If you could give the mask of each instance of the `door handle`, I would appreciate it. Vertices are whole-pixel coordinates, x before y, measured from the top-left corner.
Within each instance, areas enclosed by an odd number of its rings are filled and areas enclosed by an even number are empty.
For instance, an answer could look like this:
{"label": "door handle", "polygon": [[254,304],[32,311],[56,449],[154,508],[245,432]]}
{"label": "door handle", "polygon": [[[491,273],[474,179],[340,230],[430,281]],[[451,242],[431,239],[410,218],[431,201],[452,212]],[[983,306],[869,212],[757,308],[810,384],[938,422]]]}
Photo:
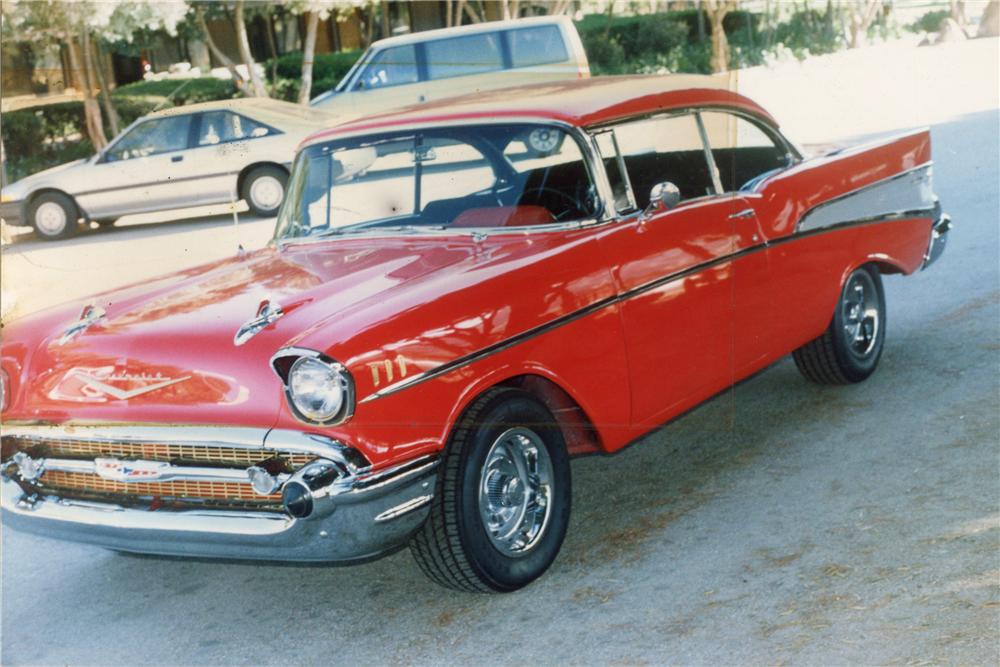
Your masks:
{"label": "door handle", "polygon": [[184,159],[183,155],[177,155],[171,157],[171,162],[179,162],[183,160]]}
{"label": "door handle", "polygon": [[732,214],[727,217],[732,220],[739,219],[753,218],[755,214],[753,209],[748,208],[741,211]]}

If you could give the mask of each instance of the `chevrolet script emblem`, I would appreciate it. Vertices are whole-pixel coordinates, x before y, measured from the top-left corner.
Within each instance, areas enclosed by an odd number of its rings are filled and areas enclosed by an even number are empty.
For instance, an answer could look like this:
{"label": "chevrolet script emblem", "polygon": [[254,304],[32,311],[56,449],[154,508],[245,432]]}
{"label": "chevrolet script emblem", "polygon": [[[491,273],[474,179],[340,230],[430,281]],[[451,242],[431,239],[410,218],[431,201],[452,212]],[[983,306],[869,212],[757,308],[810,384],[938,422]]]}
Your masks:
{"label": "chevrolet script emblem", "polygon": [[[91,392],[97,392],[96,397],[103,395],[120,400],[127,400],[189,379],[191,375],[178,378],[167,378],[158,373],[152,375],[143,373],[138,375],[128,374],[109,374],[98,377],[75,369],[71,375],[86,385]],[[115,381],[132,383],[139,382],[145,384],[125,390],[108,383]]]}
{"label": "chevrolet script emblem", "polygon": [[94,462],[96,474],[103,479],[120,482],[146,482],[159,480],[171,467],[171,463],[141,460],[129,461],[123,461],[112,458],[96,458]]}

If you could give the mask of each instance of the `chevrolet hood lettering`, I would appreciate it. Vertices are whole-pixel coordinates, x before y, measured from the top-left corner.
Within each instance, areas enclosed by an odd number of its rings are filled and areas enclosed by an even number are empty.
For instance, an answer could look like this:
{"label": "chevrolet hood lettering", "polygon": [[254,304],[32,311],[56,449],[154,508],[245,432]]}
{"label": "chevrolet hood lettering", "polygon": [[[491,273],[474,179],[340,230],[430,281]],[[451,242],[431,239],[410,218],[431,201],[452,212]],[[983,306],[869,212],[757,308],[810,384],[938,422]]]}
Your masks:
{"label": "chevrolet hood lettering", "polygon": [[[110,372],[101,370],[82,370],[76,367],[67,373],[62,383],[52,391],[59,395],[50,395],[54,400],[99,401],[110,399],[128,400],[190,379],[190,375],[177,378],[168,378],[159,373],[152,374],[144,373],[135,374]],[[69,395],[65,390],[67,385],[66,380],[75,380],[76,391]],[[114,383],[125,383],[126,387],[118,386]]]}

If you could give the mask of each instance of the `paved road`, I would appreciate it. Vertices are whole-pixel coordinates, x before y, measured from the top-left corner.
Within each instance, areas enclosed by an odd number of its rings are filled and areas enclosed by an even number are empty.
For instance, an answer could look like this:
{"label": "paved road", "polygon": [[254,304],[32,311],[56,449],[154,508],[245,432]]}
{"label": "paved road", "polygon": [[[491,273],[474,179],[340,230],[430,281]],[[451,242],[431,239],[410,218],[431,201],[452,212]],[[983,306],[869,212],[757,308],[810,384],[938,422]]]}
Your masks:
{"label": "paved road", "polygon": [[[998,114],[995,110],[958,116],[933,125],[936,189],[958,224],[945,257],[927,273],[886,279],[889,306],[888,343],[879,372],[863,385],[825,389],[805,383],[788,359],[614,457],[574,461],[574,515],[562,553],[547,576],[524,591],[498,598],[449,593],[424,580],[405,551],[366,566],[342,568],[225,563],[129,556],[3,531],[2,654],[3,664],[151,664],[314,663],[356,664],[665,663],[700,664],[775,663],[996,664],[1000,659],[1000,312]],[[73,243],[90,259],[132,236],[188,248],[192,260],[206,242],[231,232],[227,217],[205,222],[91,233]],[[9,247],[26,262],[51,252],[26,239]],[[264,239],[269,222],[257,220],[244,228]],[[126,262],[140,262],[124,242],[115,252]]]}

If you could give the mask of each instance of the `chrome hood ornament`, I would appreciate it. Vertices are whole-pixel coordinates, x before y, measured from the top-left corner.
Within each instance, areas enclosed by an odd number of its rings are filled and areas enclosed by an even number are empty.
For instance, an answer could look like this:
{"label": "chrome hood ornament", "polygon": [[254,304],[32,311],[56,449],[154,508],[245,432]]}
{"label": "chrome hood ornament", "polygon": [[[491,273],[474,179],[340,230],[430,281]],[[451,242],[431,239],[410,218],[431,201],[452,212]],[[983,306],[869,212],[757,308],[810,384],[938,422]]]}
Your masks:
{"label": "chrome hood ornament", "polygon": [[69,342],[81,334],[88,328],[106,317],[106,313],[104,309],[93,304],[89,304],[83,308],[78,320],[70,325],[63,333],[56,343],[59,345],[63,345]]}
{"label": "chrome hood ornament", "polygon": [[262,330],[275,322],[284,315],[284,311],[278,303],[266,298],[260,302],[256,316],[242,325],[234,336],[234,345],[240,346],[252,338]]}

